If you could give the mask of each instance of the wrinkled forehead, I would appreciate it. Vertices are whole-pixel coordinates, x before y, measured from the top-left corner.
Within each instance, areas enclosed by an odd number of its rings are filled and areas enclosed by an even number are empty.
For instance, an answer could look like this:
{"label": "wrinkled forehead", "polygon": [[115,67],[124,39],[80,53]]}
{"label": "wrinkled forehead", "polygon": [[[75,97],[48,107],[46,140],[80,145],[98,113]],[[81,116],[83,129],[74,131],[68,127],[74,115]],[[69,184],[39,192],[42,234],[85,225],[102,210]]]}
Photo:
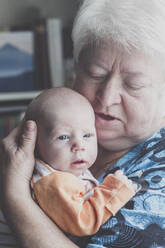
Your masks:
{"label": "wrinkled forehead", "polygon": [[91,44],[87,46],[81,51],[78,62],[78,67],[82,67],[86,68],[92,66],[90,65],[95,65],[101,67],[105,69],[110,70],[114,65],[120,67],[121,72],[122,71],[130,71],[134,72],[138,71],[142,72],[144,71],[150,73],[150,71],[154,72],[159,73],[164,76],[165,74],[165,57],[162,55],[158,53],[154,52],[151,54],[146,54],[145,52],[137,50],[138,49],[133,48],[129,51],[127,51],[121,47],[112,43],[111,41],[104,41],[101,43],[95,44]]}
{"label": "wrinkled forehead", "polygon": [[110,40],[99,40],[90,43],[84,46],[80,52],[78,59],[78,61],[80,61],[85,58],[85,59],[90,60],[88,59],[92,60],[94,55],[97,54],[103,53],[103,50],[106,54],[108,50],[112,55],[114,52],[117,53],[119,55],[124,53],[128,53],[128,51],[124,49],[125,48],[120,46],[116,44],[115,44]]}

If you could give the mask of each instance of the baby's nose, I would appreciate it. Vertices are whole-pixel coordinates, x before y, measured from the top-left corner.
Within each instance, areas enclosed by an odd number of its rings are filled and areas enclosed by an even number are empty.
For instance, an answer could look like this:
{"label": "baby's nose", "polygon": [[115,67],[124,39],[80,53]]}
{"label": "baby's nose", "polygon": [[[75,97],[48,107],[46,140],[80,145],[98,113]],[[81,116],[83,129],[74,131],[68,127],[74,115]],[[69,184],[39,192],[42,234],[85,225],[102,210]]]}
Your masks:
{"label": "baby's nose", "polygon": [[85,146],[84,148],[83,144],[78,143],[74,143],[71,148],[71,151],[74,153],[80,151],[85,151]]}

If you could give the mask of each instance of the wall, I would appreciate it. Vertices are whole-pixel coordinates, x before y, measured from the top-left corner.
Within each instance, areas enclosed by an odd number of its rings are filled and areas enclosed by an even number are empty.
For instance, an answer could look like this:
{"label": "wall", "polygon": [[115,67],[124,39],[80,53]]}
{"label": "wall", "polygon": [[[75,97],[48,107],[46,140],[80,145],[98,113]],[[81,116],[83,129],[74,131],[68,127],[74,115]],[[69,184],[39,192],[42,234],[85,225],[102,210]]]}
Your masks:
{"label": "wall", "polygon": [[0,27],[6,27],[13,25],[20,25],[20,23],[24,23],[31,19],[35,18],[39,14],[43,17],[61,17],[64,26],[68,24],[72,20],[75,15],[77,8],[78,4],[78,0],[0,0]]}

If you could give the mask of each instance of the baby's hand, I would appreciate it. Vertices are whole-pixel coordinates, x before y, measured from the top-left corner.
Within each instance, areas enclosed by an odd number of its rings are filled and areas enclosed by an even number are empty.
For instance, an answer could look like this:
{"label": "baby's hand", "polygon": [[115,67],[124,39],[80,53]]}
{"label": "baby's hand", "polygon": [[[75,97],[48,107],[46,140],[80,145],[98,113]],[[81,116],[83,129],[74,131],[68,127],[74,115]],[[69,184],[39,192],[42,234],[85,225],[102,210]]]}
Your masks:
{"label": "baby's hand", "polygon": [[133,183],[132,180],[128,179],[128,177],[124,175],[122,170],[117,170],[114,174],[116,177],[122,181],[128,186],[126,187],[132,188],[132,191],[133,189],[136,193],[138,190],[137,184]]}

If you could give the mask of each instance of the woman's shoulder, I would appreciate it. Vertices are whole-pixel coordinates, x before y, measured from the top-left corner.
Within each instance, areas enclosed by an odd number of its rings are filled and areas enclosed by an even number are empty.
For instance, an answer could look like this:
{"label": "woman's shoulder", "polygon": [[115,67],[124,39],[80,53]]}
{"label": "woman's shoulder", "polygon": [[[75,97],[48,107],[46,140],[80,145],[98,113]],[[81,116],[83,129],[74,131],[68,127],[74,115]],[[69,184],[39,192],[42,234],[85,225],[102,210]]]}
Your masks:
{"label": "woman's shoulder", "polygon": [[165,127],[159,130],[153,134],[153,135],[134,147],[111,166],[109,166],[105,172],[101,175],[100,180],[101,182],[103,179],[107,174],[115,172],[117,169],[121,169],[127,176],[132,175],[139,176],[139,173],[143,172],[149,169],[152,169],[164,166],[165,164]]}

